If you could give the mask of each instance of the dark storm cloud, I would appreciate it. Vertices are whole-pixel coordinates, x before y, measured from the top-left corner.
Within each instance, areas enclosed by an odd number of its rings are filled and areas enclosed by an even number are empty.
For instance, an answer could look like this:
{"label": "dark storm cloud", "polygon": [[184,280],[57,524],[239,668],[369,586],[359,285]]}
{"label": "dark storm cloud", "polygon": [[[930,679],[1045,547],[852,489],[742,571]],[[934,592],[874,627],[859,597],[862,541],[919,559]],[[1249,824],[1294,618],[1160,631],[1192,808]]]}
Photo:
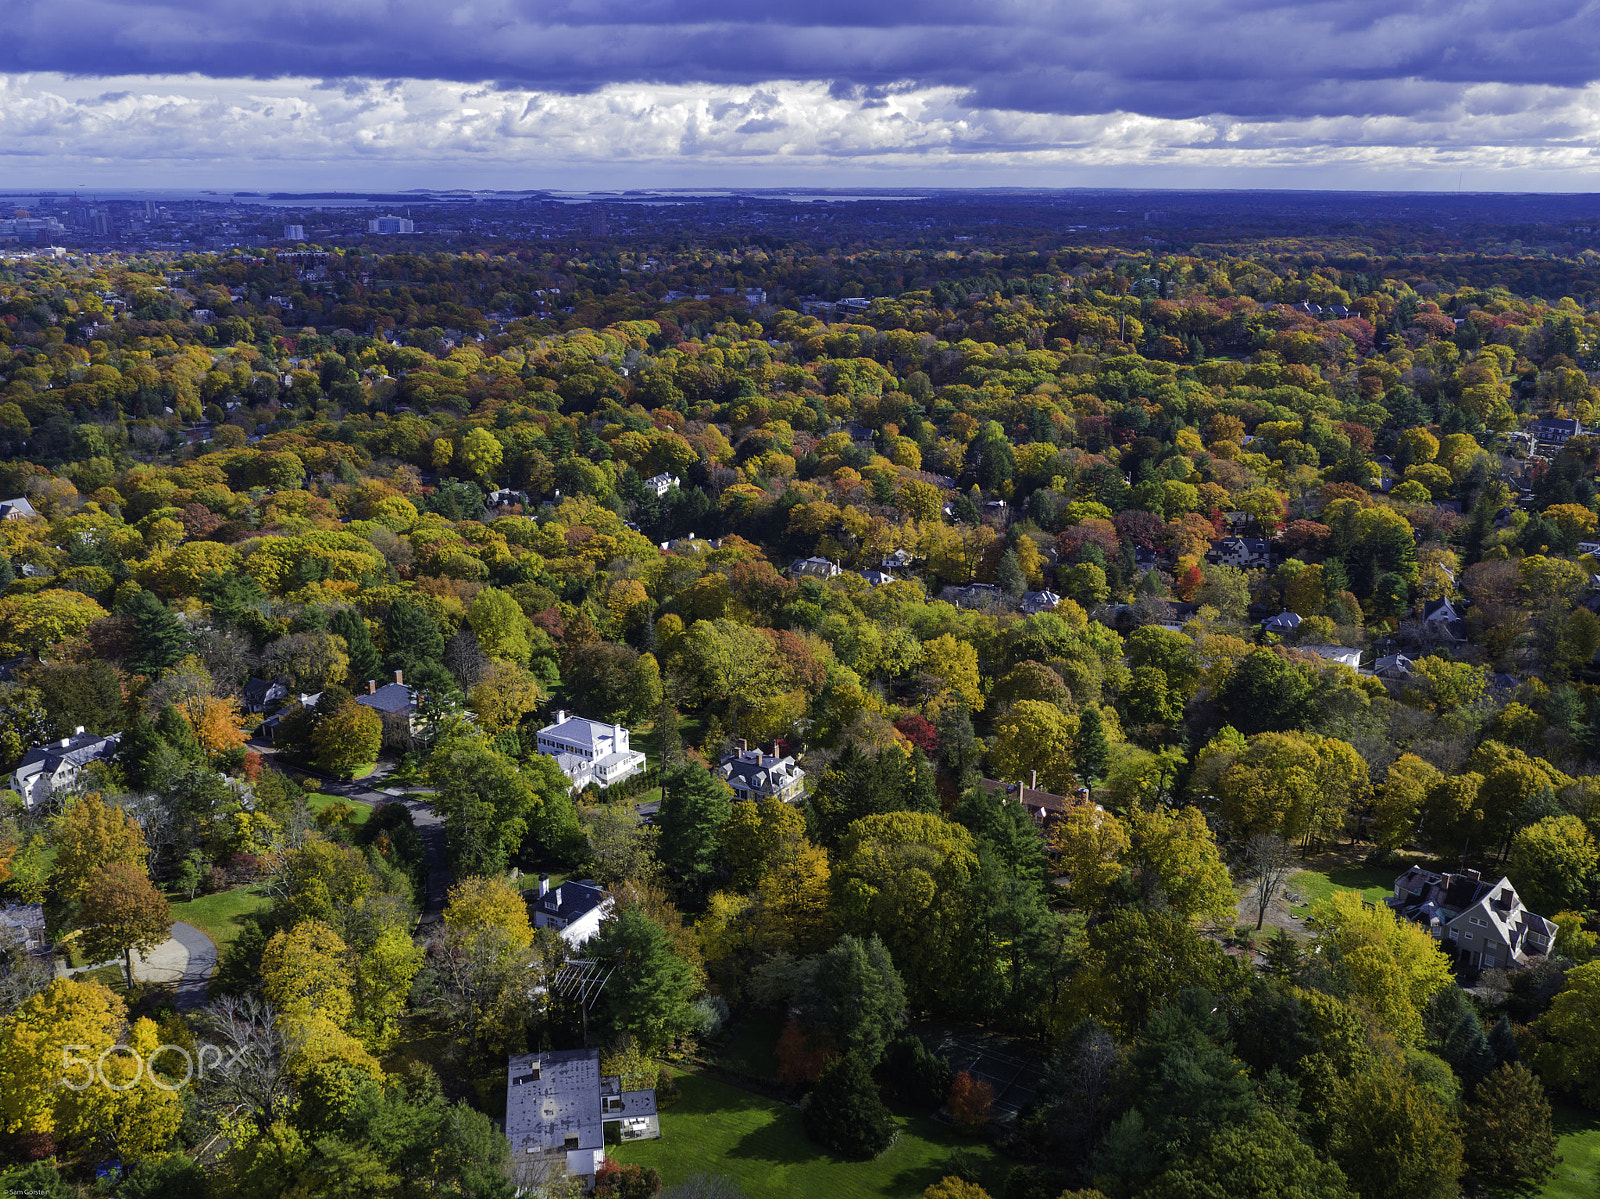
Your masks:
{"label": "dark storm cloud", "polygon": [[820,0],[775,11],[733,0],[487,0],[440,4],[413,0],[173,0],[132,4],[112,0],[9,0],[0,72],[53,71],[77,75],[198,74],[216,77],[315,77],[345,88],[350,79],[435,79],[580,93],[614,83],[754,84],[773,79],[820,80],[870,101],[903,86],[961,88],[970,105],[1041,113],[1080,114],[1123,110],[1172,119],[1224,112],[1246,118],[1449,114],[1466,84],[1493,83],[1581,86],[1600,76],[1600,0],[1563,0],[1535,5],[1474,2],[1396,5],[1393,0],[1086,2]]}

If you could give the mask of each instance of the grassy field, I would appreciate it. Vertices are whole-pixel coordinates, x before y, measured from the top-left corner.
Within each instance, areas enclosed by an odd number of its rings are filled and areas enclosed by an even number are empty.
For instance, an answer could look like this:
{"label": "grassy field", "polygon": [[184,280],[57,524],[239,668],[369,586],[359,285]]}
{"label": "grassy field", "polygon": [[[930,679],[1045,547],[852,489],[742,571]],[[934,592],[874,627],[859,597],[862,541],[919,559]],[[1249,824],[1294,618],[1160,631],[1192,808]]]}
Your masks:
{"label": "grassy field", "polygon": [[791,1107],[707,1078],[686,1074],[679,1079],[683,1097],[661,1114],[661,1140],[626,1143],[610,1151],[620,1160],[655,1168],[669,1187],[697,1173],[729,1176],[752,1199],[789,1199],[794,1196],[825,1196],[829,1199],[878,1199],[885,1196],[913,1199],[946,1174],[944,1164],[957,1150],[967,1150],[985,1174],[981,1181],[991,1194],[1001,1194],[1006,1167],[986,1142],[960,1136],[924,1117],[901,1118],[900,1139],[877,1160],[862,1162],[836,1159],[805,1138],[798,1113]]}
{"label": "grassy field", "polygon": [[1593,1199],[1600,1194],[1600,1114],[1556,1103],[1554,1107],[1555,1129],[1560,1139],[1558,1153],[1563,1160],[1557,1164],[1554,1176],[1537,1194],[1542,1199]]}
{"label": "grassy field", "polygon": [[354,810],[350,820],[351,825],[363,824],[370,816],[373,810],[368,804],[352,799],[318,793],[309,793],[306,798],[308,808],[315,815],[331,805],[343,804]]}
{"label": "grassy field", "polygon": [[1308,902],[1329,898],[1337,890],[1358,890],[1367,901],[1379,902],[1393,891],[1395,881],[1405,870],[1392,866],[1370,866],[1358,862],[1350,864],[1330,864],[1326,866],[1317,866],[1294,873],[1287,884],[1287,889],[1300,895]]}
{"label": "grassy field", "polygon": [[220,953],[238,937],[243,927],[243,919],[267,907],[268,899],[250,887],[242,887],[198,897],[191,901],[175,900],[171,904],[173,922],[184,922],[198,928],[215,942]]}

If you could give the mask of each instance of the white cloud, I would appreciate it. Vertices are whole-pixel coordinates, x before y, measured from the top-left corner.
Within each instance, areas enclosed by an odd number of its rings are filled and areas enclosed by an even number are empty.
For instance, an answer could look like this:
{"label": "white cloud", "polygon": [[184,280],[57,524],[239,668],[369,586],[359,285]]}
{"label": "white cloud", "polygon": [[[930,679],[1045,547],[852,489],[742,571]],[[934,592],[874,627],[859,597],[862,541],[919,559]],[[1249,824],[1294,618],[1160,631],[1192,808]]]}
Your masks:
{"label": "white cloud", "polygon": [[1224,114],[1169,118],[1120,111],[1068,116],[975,106],[962,87],[886,88],[869,94],[820,82],[768,81],[755,86],[617,83],[582,95],[425,81],[209,79],[197,76],[82,78],[40,74],[0,76],[0,176],[13,186],[241,186],[274,188],[660,186],[716,180],[750,186],[911,183],[948,186],[1023,184],[1408,186],[1470,171],[1472,188],[1590,188],[1600,125],[1600,86],[1561,88],[1488,83],[1463,86],[1412,116],[1336,116],[1254,121]]}

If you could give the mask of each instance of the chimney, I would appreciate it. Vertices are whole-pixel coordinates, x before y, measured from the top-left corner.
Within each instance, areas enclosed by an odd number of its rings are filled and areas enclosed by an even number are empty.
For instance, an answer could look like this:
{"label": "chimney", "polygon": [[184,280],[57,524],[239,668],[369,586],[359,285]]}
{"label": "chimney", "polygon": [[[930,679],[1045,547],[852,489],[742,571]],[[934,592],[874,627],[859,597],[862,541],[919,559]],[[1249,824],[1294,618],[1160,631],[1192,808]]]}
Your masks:
{"label": "chimney", "polygon": [[80,736],[84,735],[86,731],[85,726],[76,726],[74,731],[76,736]]}
{"label": "chimney", "polygon": [[394,684],[403,684],[404,682],[402,670],[394,670]]}
{"label": "chimney", "polygon": [[554,893],[555,905],[558,910],[562,907],[562,892],[560,888],[557,888]]}
{"label": "chimney", "polygon": [[776,759],[780,758],[779,749],[779,743],[776,739],[773,744],[772,757]]}
{"label": "chimney", "polygon": [[565,722],[566,718],[566,714],[564,710],[558,710],[555,715],[554,724],[559,725]]}
{"label": "chimney", "polygon": [[370,695],[375,694],[376,688],[375,680],[368,679],[368,694]]}
{"label": "chimney", "polygon": [[1465,871],[1465,876],[1476,882],[1481,880],[1481,874],[1479,870],[1475,869],[1470,869]]}
{"label": "chimney", "polygon": [[541,898],[547,895],[550,889],[550,881],[548,873],[542,873],[539,877],[539,894]]}
{"label": "chimney", "polygon": [[739,747],[741,758],[748,752],[748,745],[746,739],[741,738],[739,742]]}
{"label": "chimney", "polygon": [[1030,776],[1030,789],[1037,790],[1037,770],[1032,770]]}

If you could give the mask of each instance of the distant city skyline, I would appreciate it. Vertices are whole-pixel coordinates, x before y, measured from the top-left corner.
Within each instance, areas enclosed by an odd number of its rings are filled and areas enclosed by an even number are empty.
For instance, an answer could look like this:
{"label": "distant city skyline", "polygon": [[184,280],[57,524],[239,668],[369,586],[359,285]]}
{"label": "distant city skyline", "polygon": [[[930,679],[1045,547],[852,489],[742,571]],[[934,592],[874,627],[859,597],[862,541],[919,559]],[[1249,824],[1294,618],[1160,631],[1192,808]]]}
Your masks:
{"label": "distant city skyline", "polygon": [[440,8],[411,0],[322,4],[91,0],[15,0],[0,51],[0,177],[8,187],[446,188],[760,186],[1081,186],[1536,191],[1600,191],[1600,26],[1582,6],[1380,5],[1371,0],[1312,3],[1002,3],[938,0],[913,10],[879,0],[827,1],[774,17],[720,0],[666,0],[640,5],[483,0]]}

